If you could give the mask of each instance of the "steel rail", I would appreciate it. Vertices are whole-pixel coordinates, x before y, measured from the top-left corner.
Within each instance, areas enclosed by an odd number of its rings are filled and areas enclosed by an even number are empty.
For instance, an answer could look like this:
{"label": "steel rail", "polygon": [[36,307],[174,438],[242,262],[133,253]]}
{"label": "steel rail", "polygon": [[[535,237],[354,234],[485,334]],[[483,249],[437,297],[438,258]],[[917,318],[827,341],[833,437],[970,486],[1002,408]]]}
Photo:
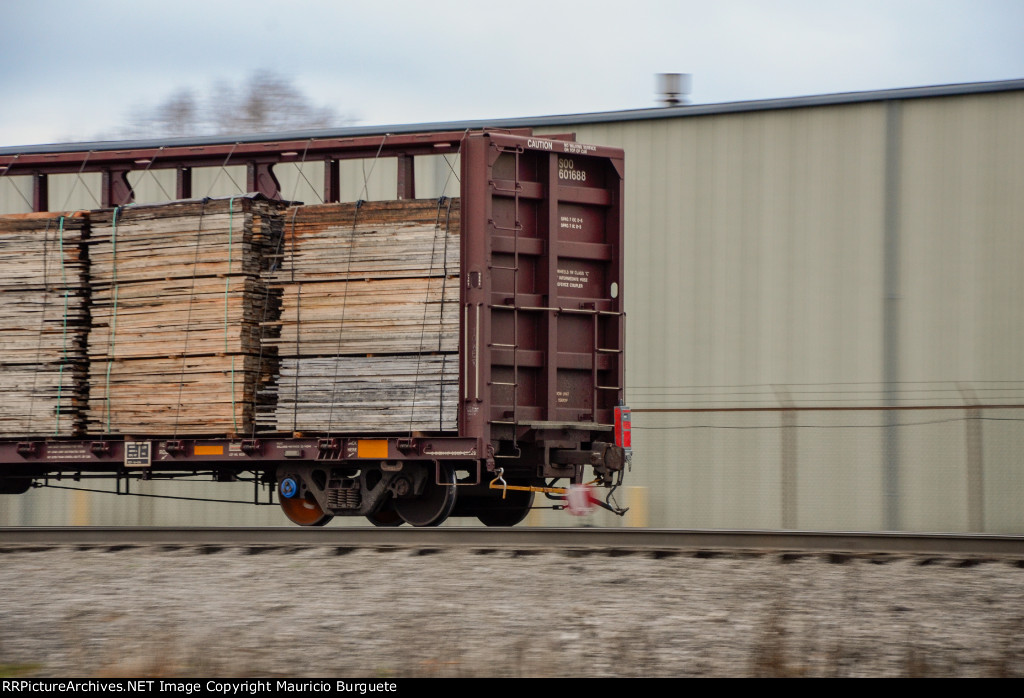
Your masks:
{"label": "steel rail", "polygon": [[278,546],[372,548],[389,547],[428,548],[563,549],[588,549],[618,554],[634,551],[719,552],[889,554],[957,555],[1024,558],[1024,536],[923,533],[635,529],[600,528],[399,528],[197,527],[0,527],[0,547],[78,545],[98,546],[195,545],[215,545],[228,547]]}

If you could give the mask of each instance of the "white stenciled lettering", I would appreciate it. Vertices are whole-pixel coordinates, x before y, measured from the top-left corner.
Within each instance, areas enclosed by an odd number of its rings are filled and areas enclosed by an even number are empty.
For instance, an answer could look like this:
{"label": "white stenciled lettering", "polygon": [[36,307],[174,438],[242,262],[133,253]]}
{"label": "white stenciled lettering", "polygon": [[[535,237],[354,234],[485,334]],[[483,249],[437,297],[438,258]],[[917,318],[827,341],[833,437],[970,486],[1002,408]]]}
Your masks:
{"label": "white stenciled lettering", "polygon": [[583,219],[580,217],[564,215],[560,217],[560,225],[562,229],[579,230],[583,230]]}
{"label": "white stenciled lettering", "polygon": [[557,287],[573,289],[583,289],[589,280],[589,271],[585,270],[557,269],[557,280],[556,285]]}
{"label": "white stenciled lettering", "polygon": [[553,150],[553,142],[551,141],[536,139],[528,139],[528,147],[546,150]]}
{"label": "white stenciled lettering", "polygon": [[579,181],[581,182],[586,181],[586,172],[575,169],[575,162],[568,158],[558,158],[559,180]]}
{"label": "white stenciled lettering", "polygon": [[570,153],[585,154],[596,150],[596,146],[571,142],[563,142],[563,150]]}

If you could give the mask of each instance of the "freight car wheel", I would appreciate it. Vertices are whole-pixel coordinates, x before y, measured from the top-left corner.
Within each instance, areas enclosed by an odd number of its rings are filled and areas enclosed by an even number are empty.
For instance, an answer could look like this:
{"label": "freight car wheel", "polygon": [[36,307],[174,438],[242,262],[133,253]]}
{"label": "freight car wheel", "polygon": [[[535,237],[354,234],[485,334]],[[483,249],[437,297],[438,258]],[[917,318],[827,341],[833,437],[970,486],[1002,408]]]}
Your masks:
{"label": "freight car wheel", "polygon": [[393,503],[389,502],[376,512],[366,515],[367,520],[377,527],[395,527],[400,526],[405,523],[394,507]]}
{"label": "freight car wheel", "polygon": [[0,480],[0,494],[21,494],[26,492],[31,488],[32,482],[32,478],[6,478]]}
{"label": "freight car wheel", "polygon": [[489,498],[485,501],[480,503],[477,517],[486,527],[501,526],[507,527],[514,526],[522,521],[528,514],[534,502],[534,492],[509,490],[503,500],[499,496],[495,498]]}
{"label": "freight car wheel", "polygon": [[324,526],[332,520],[333,516],[325,513],[317,503],[311,494],[307,493],[306,497],[280,498],[280,507],[289,520],[301,526]]}
{"label": "freight car wheel", "polygon": [[395,510],[402,520],[416,527],[438,526],[445,521],[452,512],[456,502],[457,490],[454,471],[451,467],[442,465],[440,473],[441,482],[450,484],[437,484],[432,472],[428,475],[422,494],[416,497],[400,498],[394,501]]}

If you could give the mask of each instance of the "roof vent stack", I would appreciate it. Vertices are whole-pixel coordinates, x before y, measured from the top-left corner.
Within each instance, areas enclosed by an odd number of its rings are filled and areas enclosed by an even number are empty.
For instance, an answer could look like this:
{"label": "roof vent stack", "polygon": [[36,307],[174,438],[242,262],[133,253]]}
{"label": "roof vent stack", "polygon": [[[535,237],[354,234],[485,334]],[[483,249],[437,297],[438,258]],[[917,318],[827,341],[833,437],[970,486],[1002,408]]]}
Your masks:
{"label": "roof vent stack", "polygon": [[656,75],[658,92],[660,100],[667,107],[678,106],[689,102],[688,96],[692,89],[692,74],[684,73],[661,73]]}

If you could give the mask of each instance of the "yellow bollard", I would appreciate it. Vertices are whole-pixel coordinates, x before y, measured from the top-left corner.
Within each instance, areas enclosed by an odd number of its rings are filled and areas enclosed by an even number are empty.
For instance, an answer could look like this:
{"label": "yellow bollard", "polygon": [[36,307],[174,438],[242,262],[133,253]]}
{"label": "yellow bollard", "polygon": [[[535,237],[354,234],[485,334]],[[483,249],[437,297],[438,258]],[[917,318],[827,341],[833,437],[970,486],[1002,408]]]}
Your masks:
{"label": "yellow bollard", "polygon": [[649,527],[649,503],[648,488],[644,486],[625,486],[626,494],[626,505],[630,509],[624,516],[624,525],[627,527]]}
{"label": "yellow bollard", "polygon": [[71,515],[70,526],[88,526],[90,523],[90,518],[89,493],[82,491],[72,492]]}

